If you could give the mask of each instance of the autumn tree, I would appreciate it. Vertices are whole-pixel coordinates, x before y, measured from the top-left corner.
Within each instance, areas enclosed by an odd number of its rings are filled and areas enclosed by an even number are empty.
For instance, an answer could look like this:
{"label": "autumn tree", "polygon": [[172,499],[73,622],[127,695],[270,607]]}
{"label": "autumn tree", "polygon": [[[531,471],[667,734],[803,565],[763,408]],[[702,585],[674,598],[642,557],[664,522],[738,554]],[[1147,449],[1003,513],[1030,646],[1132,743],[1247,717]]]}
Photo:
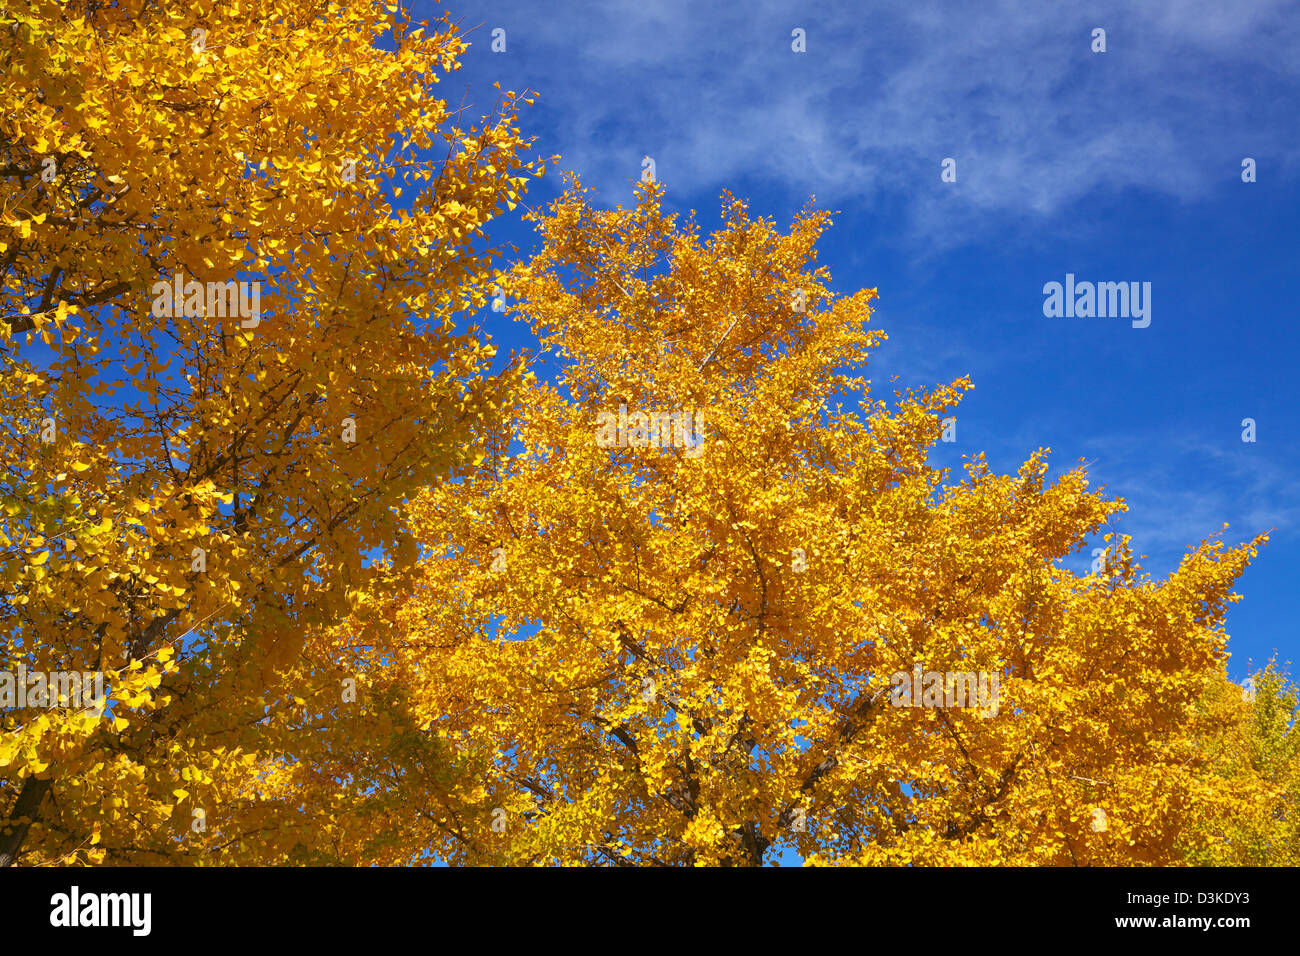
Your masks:
{"label": "autumn tree", "polygon": [[703,238],[693,218],[666,212],[662,186],[641,183],[634,208],[594,209],[576,184],[537,219],[541,251],[508,278],[510,310],[531,325],[557,375],[550,384],[531,375],[481,465],[462,482],[427,488],[408,511],[422,555],[403,597],[371,602],[345,627],[365,637],[373,691],[404,689],[413,726],[455,754],[479,784],[425,811],[409,834],[451,863],[662,865],[762,865],[787,846],[814,864],[1166,864],[1180,859],[1180,841],[1202,814],[1204,753],[1180,733],[1224,659],[1230,586],[1266,537],[1233,548],[1205,539],[1162,581],[1144,573],[1125,536],[1111,536],[1099,570],[1078,575],[1065,564],[1127,506],[1090,487],[1082,465],[1049,477],[1048,450],[1038,451],[1013,475],[994,474],[981,454],[969,455],[959,481],[929,457],[969,380],[881,400],[863,374],[869,351],[885,334],[870,326],[874,288],[836,296],[814,250],[831,214],[808,207],[785,233],[725,195],[722,227]]}
{"label": "autumn tree", "polygon": [[1186,728],[1191,745],[1205,754],[1197,780],[1206,810],[1183,840],[1187,861],[1196,865],[1233,866],[1300,866],[1300,692],[1273,660],[1263,669],[1238,686],[1221,674],[1209,683]]}
{"label": "autumn tree", "polygon": [[[270,863],[317,853],[311,840],[349,801],[278,786],[273,769],[343,745],[335,736],[304,731],[325,711],[351,706],[333,648],[308,653],[311,636],[329,630],[363,593],[373,598],[416,551],[397,518],[402,500],[473,464],[479,432],[496,414],[511,377],[486,375],[494,351],[463,316],[484,305],[496,276],[483,225],[516,202],[536,167],[525,161],[514,93],[497,93],[477,125],[460,90],[449,107],[436,86],[457,67],[467,41],[448,20],[416,26],[396,7],[362,0],[197,0],[191,3],[12,0],[0,14],[0,443],[0,671],[102,671],[110,696],[103,715],[38,705],[0,710],[0,862],[183,862],[242,857]],[[330,720],[337,733],[402,742],[405,703],[397,696]],[[350,819],[362,826],[367,796],[354,792]]]}

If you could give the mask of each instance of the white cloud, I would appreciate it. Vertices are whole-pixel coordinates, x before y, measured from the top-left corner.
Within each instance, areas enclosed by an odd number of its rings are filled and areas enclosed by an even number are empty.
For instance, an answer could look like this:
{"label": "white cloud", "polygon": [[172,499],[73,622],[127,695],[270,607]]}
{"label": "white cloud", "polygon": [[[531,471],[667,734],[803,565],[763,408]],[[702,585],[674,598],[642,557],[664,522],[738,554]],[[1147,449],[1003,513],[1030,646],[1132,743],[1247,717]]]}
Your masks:
{"label": "white cloud", "polygon": [[1293,530],[1300,521],[1300,479],[1276,462],[1262,457],[1256,444],[1241,443],[1222,446],[1189,437],[1159,432],[1140,436],[1112,434],[1090,440],[1084,446],[1096,449],[1096,462],[1089,472],[1095,484],[1106,483],[1108,495],[1126,498],[1130,508],[1119,523],[1122,531],[1133,536],[1134,549],[1171,568],[1186,549],[1219,531],[1225,522],[1231,526],[1222,539],[1231,546],[1264,532]]}
{"label": "white cloud", "polygon": [[[1190,200],[1237,179],[1241,154],[1260,157],[1275,177],[1293,169],[1300,157],[1292,135],[1300,74],[1300,22],[1291,3],[1274,0],[1224,5],[1215,0],[1144,0],[1143,4],[1103,3],[1084,14],[1070,4],[1021,0],[966,5],[911,0],[888,7],[845,5],[828,14],[785,3],[722,5],[652,0],[590,7],[488,2],[482,22],[510,24],[513,53],[557,124],[544,143],[611,202],[627,200],[642,154],[654,155],[660,178],[677,192],[713,194],[744,179],[768,181],[801,196],[814,193],[826,204],[906,197],[912,241],[944,247],[973,238],[993,216],[1042,220],[1095,191],[1134,187]],[[940,159],[958,159],[958,184],[939,182]],[[1107,28],[1108,53],[1090,53],[1092,27]],[[808,53],[790,52],[790,29],[807,30]]]}

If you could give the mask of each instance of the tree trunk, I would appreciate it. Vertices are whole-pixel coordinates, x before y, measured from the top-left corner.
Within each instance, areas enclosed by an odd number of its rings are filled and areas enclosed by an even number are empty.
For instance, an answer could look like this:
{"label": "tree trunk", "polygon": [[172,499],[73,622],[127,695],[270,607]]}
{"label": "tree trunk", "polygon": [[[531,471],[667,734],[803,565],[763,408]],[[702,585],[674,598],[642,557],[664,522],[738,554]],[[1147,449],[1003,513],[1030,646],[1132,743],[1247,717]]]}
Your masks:
{"label": "tree trunk", "polygon": [[51,788],[51,780],[27,776],[8,823],[0,833],[0,868],[11,866],[16,858],[30,826],[37,818],[40,805],[46,793]]}

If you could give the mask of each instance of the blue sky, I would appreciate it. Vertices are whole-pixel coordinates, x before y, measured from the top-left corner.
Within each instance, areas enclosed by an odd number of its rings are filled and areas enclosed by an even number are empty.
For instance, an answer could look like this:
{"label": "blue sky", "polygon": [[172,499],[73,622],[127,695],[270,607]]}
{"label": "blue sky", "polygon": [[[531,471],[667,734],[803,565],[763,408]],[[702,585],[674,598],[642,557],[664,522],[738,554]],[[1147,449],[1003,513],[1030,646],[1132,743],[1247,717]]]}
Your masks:
{"label": "blue sky", "polygon": [[[962,455],[984,450],[996,471],[1013,471],[1039,446],[1051,447],[1056,472],[1088,458],[1093,481],[1131,504],[1121,526],[1155,578],[1172,571],[1187,547],[1229,523],[1230,544],[1272,529],[1272,541],[1237,585],[1244,599],[1228,613],[1233,678],[1245,678],[1247,659],[1294,658],[1300,605],[1293,582],[1300,552],[1300,458],[1288,414],[1297,406],[1295,300],[1300,201],[1300,22],[1291,3],[1144,0],[1143,4],[1025,2],[840,4],[744,3],[720,8],[697,2],[547,4],[493,2],[410,5],[417,19],[447,12],[470,33],[472,47],[439,94],[481,116],[495,99],[492,83],[542,96],[520,119],[542,155],[555,154],[609,205],[630,203],[643,156],[652,156],[672,209],[699,209],[702,227],[716,225],[723,188],[749,201],[751,212],[786,224],[811,195],[838,214],[819,248],[839,293],[879,288],[875,321],[891,338],[873,354],[868,373],[879,394],[971,376],[976,386],[958,409],[958,441],[936,449],[935,462],[956,467]],[[1043,286],[1069,273],[1079,281],[1151,282],[1150,327],[1134,328],[1126,318],[1045,318]],[[529,332],[487,312],[486,326],[504,351],[532,344]],[[513,220],[498,220],[488,230],[494,241],[532,248],[532,232]],[[561,178],[549,174],[529,192],[532,206],[553,198]],[[956,159],[956,182],[941,182],[941,162]],[[1241,181],[1245,157],[1256,160],[1256,182]],[[1257,442],[1241,441],[1246,417],[1256,420]],[[805,30],[807,53],[790,49],[795,28]],[[1094,29],[1106,30],[1106,52],[1092,52]],[[496,28],[505,29],[505,53],[490,50]]]}

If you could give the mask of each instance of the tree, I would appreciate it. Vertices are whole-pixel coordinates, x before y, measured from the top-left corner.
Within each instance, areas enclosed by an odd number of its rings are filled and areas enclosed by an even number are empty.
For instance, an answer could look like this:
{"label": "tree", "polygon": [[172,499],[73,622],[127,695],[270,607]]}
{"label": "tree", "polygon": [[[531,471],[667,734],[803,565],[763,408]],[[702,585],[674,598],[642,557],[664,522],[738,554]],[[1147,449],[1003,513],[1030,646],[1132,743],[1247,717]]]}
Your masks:
{"label": "tree", "polygon": [[814,248],[831,215],[807,208],[784,234],[726,194],[723,227],[702,240],[694,220],[665,212],[661,185],[640,184],[634,209],[595,210],[576,183],[537,220],[542,250],[508,278],[511,309],[530,323],[560,373],[554,386],[530,375],[482,464],[462,482],[422,491],[407,516],[422,553],[406,594],[373,602],[349,626],[384,648],[373,680],[408,693],[414,723],[478,770],[480,786],[428,815],[426,848],[454,863],[761,864],[788,846],[815,864],[1161,864],[1179,859],[1179,841],[1203,812],[1198,776],[1206,759],[1179,731],[1226,655],[1223,617],[1232,584],[1266,537],[1233,548],[1203,540],[1163,582],[1143,573],[1126,537],[1112,538],[1097,571],[1077,575],[1062,564],[1127,505],[1090,488],[1082,465],[1049,479],[1045,448],[1012,475],[994,475],[980,454],[970,456],[960,482],[927,461],[968,381],[876,399],[861,367],[883,332],[868,327],[875,289],[835,297]]}
{"label": "tree", "polygon": [[0,406],[5,442],[0,480],[0,669],[100,671],[107,676],[109,701],[103,717],[38,706],[0,712],[0,862],[179,862],[217,858],[244,847],[268,863],[293,854],[301,794],[280,794],[273,768],[326,744],[303,736],[309,706],[343,706],[334,660],[304,656],[307,643],[393,576],[372,559],[385,555],[399,568],[416,554],[397,517],[402,499],[473,464],[478,433],[497,413],[514,375],[487,376],[493,350],[474,328],[457,333],[458,316],[483,306],[497,276],[482,227],[517,200],[537,167],[524,161],[514,92],[504,93],[477,127],[434,95],[442,74],[456,69],[466,41],[447,20],[415,27],[397,8],[360,0],[250,0],[186,5],[15,0],[0,18],[3,118],[0,134]]}
{"label": "tree", "polygon": [[1296,719],[1300,692],[1273,660],[1241,687],[1220,674],[1210,682],[1187,730],[1193,746],[1208,755],[1197,783],[1203,790],[1208,811],[1185,838],[1185,855],[1192,865],[1233,866],[1297,866],[1300,862],[1300,730]]}

